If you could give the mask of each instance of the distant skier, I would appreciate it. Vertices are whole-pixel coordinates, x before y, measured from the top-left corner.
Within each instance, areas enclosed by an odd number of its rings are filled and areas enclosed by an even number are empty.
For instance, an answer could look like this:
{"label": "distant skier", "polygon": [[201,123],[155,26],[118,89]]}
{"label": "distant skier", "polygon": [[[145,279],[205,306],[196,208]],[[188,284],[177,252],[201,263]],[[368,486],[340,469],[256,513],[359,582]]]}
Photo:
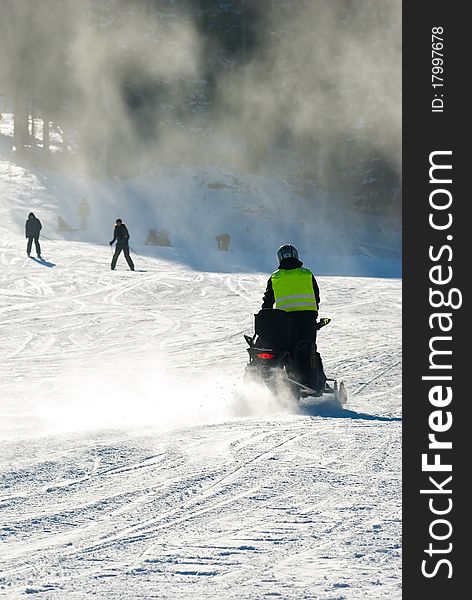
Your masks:
{"label": "distant skier", "polygon": [[34,240],[36,253],[38,258],[41,258],[41,249],[39,241],[40,233],[42,225],[39,219],[35,216],[33,212],[30,212],[26,221],[25,226],[25,232],[27,240],[27,252],[28,258],[31,254],[31,251],[33,242]]}
{"label": "distant skier", "polygon": [[317,390],[321,390],[326,381],[320,356],[316,348],[317,321],[320,299],[319,286],[313,274],[309,269],[302,267],[303,263],[298,259],[298,250],[293,246],[288,244],[280,247],[276,254],[280,266],[269,278],[263,300],[262,309],[272,309],[275,303],[275,309],[282,310],[290,314],[292,341],[291,339],[293,351],[299,342],[305,341],[311,344],[311,350],[304,356],[299,357],[301,374],[305,384]]}
{"label": "distant skier", "polygon": [[215,238],[217,242],[217,246],[219,251],[228,251],[229,249],[230,239],[230,235],[227,233],[222,233],[224,234],[217,235]]}
{"label": "distant skier", "polygon": [[121,219],[116,219],[116,223],[114,229],[114,235],[113,240],[109,242],[111,247],[116,240],[116,245],[110,268],[115,271],[117,260],[121,252],[123,251],[126,260],[129,266],[131,271],[135,271],[134,264],[129,253],[129,245],[128,241],[130,236],[126,226]]}
{"label": "distant skier", "polygon": [[86,198],[83,198],[80,203],[78,207],[78,215],[80,219],[80,229],[84,231],[87,227],[87,220],[90,212],[90,208]]}

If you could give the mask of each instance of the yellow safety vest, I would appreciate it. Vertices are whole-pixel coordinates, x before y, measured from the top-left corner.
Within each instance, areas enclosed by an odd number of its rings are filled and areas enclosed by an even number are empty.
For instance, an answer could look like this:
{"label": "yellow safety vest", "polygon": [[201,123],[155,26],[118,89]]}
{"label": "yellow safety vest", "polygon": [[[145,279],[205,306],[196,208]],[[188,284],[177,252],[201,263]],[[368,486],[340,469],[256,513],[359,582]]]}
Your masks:
{"label": "yellow safety vest", "polygon": [[272,274],[271,278],[275,301],[275,308],[289,312],[300,311],[317,311],[318,309],[313,287],[311,270],[301,267],[287,270],[281,268]]}

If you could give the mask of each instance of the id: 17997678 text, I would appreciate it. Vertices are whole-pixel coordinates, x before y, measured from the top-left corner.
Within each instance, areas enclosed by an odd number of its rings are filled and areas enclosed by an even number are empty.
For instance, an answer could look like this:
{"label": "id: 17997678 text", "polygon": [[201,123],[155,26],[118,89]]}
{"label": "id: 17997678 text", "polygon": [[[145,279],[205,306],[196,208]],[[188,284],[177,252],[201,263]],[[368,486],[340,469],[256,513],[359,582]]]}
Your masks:
{"label": "id: 17997678 text", "polygon": [[443,51],[444,47],[444,40],[443,36],[444,32],[444,28],[440,26],[432,28],[432,81],[433,94],[432,107],[432,112],[438,112],[440,113],[444,111],[444,96],[443,92],[444,80],[444,55]]}

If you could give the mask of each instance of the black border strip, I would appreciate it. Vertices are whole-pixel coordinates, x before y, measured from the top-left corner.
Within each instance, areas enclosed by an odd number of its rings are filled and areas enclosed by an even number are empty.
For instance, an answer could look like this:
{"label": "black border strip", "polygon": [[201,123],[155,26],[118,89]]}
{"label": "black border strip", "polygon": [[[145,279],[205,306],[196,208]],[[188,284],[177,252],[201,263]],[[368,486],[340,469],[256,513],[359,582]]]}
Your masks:
{"label": "black border strip", "polygon": [[[465,60],[466,53],[470,56],[470,29],[465,12],[466,4],[458,0],[403,1],[403,245],[403,416],[403,596],[406,600],[459,598],[467,596],[467,537],[470,526],[466,511],[470,503],[467,482],[469,474],[468,459],[472,454],[466,441],[471,399],[467,392],[466,371],[472,369],[467,330],[472,331],[469,320],[466,324],[466,287],[472,255],[469,245],[468,207],[469,199],[466,183],[470,151],[466,146],[466,140],[471,131],[467,92],[470,69]],[[443,62],[443,86],[432,87],[441,79],[433,79],[433,59],[442,55]],[[452,444],[452,448],[428,448],[434,433],[434,440]],[[432,470],[435,460],[440,462],[439,470],[451,464],[451,471]],[[451,354],[435,354],[435,350],[445,350]],[[432,163],[443,166],[430,171]],[[445,306],[448,299],[456,308]]]}

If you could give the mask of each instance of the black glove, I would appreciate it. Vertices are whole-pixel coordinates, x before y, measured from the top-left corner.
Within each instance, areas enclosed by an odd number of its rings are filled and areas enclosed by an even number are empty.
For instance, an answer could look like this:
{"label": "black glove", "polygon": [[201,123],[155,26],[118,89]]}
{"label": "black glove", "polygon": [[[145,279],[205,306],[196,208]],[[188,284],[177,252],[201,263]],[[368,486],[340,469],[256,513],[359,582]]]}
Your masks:
{"label": "black glove", "polygon": [[109,242],[109,245],[112,246],[113,242],[113,240]]}

